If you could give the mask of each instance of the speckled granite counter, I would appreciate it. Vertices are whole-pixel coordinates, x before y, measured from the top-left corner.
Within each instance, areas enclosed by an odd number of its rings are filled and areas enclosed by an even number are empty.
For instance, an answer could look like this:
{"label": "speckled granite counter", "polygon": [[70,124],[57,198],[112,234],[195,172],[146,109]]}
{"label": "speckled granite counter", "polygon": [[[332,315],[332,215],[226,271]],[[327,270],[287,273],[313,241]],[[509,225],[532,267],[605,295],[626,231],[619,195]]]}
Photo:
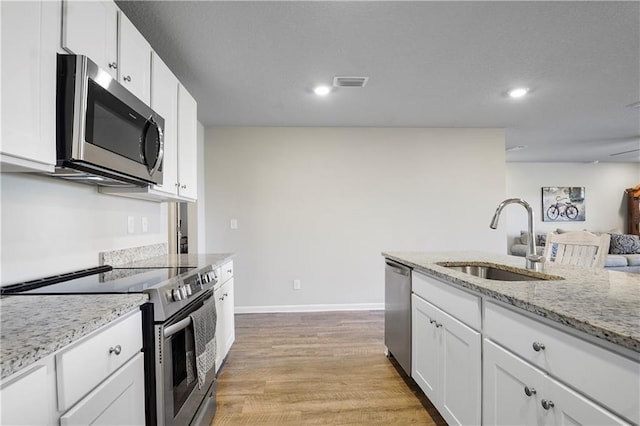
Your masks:
{"label": "speckled granite counter", "polygon": [[121,264],[117,264],[117,268],[139,268],[162,267],[195,267],[200,268],[211,264],[214,267],[220,266],[233,258],[233,253],[217,253],[215,254],[168,254],[130,262]]}
{"label": "speckled granite counter", "polygon": [[120,294],[98,295],[20,296],[5,296],[0,299],[0,354],[1,378],[4,378],[62,348],[119,317],[134,310],[147,301],[147,296],[143,294]]}
{"label": "speckled granite counter", "polygon": [[484,279],[446,268],[437,264],[444,262],[482,262],[505,265],[514,268],[524,269],[524,259],[520,257],[477,252],[383,252],[383,256],[431,274],[447,282],[453,283],[483,295],[509,304],[636,352],[640,352],[640,274],[548,264],[546,263],[544,273],[559,276],[564,280],[530,281],[499,281]]}

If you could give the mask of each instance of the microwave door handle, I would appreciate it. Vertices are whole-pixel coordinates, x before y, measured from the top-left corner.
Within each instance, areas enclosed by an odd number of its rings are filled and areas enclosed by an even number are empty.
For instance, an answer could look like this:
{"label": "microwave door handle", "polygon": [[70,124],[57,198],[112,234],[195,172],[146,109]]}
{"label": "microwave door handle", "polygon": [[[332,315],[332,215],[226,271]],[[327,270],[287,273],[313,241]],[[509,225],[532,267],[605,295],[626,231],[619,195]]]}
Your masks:
{"label": "microwave door handle", "polygon": [[[153,119],[153,116],[151,116],[146,120],[144,130],[141,137],[144,145],[141,144],[141,156],[142,160],[146,166],[150,176],[153,176],[158,170],[162,164],[164,153],[164,135],[161,128],[157,125]],[[159,145],[158,150],[158,154],[155,162],[152,167],[152,165],[148,164],[148,160],[145,154],[146,152],[146,148],[147,140],[146,136],[152,128],[156,129],[158,133]]]}
{"label": "microwave door handle", "polygon": [[[153,176],[158,170],[161,167],[164,155],[164,135],[162,129],[158,126],[157,125],[155,126],[158,132],[159,142],[158,156],[156,162],[154,166],[150,172],[150,175]],[[149,119],[153,122],[152,118]]]}

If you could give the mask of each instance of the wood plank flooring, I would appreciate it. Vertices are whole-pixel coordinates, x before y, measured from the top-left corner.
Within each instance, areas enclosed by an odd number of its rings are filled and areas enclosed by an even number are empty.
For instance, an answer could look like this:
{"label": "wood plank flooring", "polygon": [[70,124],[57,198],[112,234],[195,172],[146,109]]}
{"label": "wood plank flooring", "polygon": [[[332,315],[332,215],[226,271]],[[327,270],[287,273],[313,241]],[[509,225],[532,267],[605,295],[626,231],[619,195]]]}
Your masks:
{"label": "wood plank flooring", "polygon": [[217,397],[217,411],[212,425],[444,425],[444,421],[430,403],[412,382],[384,354],[384,313],[380,311],[360,311],[355,312],[252,314],[236,315],[236,340],[218,378]]}

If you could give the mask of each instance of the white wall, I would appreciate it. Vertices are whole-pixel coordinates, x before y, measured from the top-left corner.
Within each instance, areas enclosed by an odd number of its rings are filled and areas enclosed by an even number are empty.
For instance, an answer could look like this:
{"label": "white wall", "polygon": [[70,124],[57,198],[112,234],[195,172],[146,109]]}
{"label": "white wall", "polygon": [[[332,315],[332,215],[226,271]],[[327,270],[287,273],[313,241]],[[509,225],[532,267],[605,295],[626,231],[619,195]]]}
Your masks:
{"label": "white wall", "polygon": [[[627,207],[624,190],[640,183],[640,164],[636,163],[507,163],[507,196],[512,197],[523,198],[531,204],[534,210],[536,232],[549,232],[559,228],[571,230],[587,229],[594,231],[626,230],[625,212]],[[585,200],[586,220],[582,222],[543,222],[541,201],[542,197],[542,187],[556,187],[559,186],[570,186],[585,187]],[[505,207],[506,223],[501,223],[501,227],[506,226],[508,237],[510,241],[528,227],[525,210],[518,206]]]}
{"label": "white wall", "polygon": [[[99,262],[98,252],[167,242],[167,224],[166,205],[152,202],[135,200],[98,193],[96,187],[44,176],[4,173],[0,177],[1,222],[0,283],[4,285],[84,268],[97,266]],[[135,221],[135,233],[127,234],[127,216],[133,216]],[[148,217],[149,229],[147,233],[141,233],[141,221],[143,216]]]}
{"label": "white wall", "polygon": [[[450,250],[475,249],[502,252],[506,249],[505,231],[491,231],[488,226],[496,206],[505,197],[504,131],[492,129],[280,128],[206,128],[205,135],[206,248],[208,252],[236,252],[236,306],[240,310],[294,309],[310,305],[323,308],[345,305],[381,306],[384,299],[384,273],[382,251],[409,250]],[[293,279],[301,279],[302,290],[292,290]],[[229,225],[232,218],[238,219],[238,230],[232,230]]]}

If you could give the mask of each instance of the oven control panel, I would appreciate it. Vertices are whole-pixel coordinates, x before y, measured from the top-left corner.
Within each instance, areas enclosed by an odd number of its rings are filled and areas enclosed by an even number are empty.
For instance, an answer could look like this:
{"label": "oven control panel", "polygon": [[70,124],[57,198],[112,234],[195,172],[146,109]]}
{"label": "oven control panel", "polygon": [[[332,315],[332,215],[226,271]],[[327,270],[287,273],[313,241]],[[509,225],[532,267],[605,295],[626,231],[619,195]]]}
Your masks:
{"label": "oven control panel", "polygon": [[205,273],[202,273],[202,279],[203,283],[213,283],[213,285],[217,284],[218,281],[220,276],[220,268],[216,268],[212,270]]}
{"label": "oven control panel", "polygon": [[185,300],[198,293],[203,290],[203,282],[200,274],[195,274],[184,278],[180,283],[175,286],[171,288],[167,289],[167,299],[170,301],[180,301]]}
{"label": "oven control panel", "polygon": [[191,275],[184,278],[178,284],[171,287],[166,290],[166,297],[168,302],[174,302],[183,301],[195,295],[196,295],[206,287],[212,287],[218,282],[220,275],[220,269],[216,268]]}

